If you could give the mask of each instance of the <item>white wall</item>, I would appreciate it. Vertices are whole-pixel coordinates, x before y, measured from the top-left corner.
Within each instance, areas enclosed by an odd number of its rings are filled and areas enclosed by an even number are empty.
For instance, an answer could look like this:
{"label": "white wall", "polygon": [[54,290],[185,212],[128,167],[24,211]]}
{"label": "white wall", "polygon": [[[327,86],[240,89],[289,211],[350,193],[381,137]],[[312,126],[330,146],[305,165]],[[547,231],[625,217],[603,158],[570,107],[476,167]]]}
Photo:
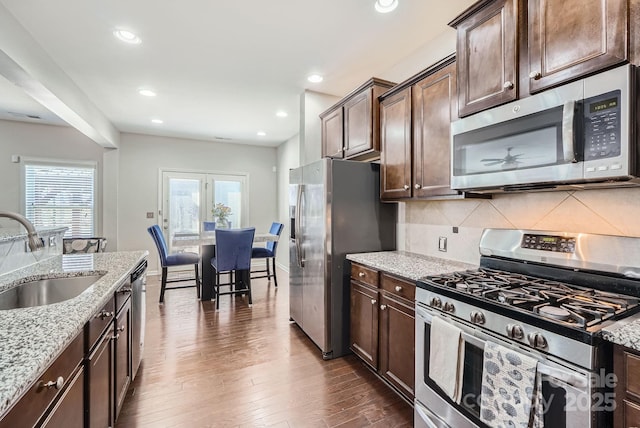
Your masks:
{"label": "white wall", "polygon": [[278,215],[279,221],[285,225],[281,237],[278,247],[276,260],[280,267],[288,271],[289,267],[289,258],[288,239],[290,232],[289,209],[289,169],[300,167],[299,158],[300,143],[298,134],[282,144],[277,149],[278,188]]}
{"label": "white wall", "polygon": [[[198,171],[248,173],[249,207],[249,225],[255,226],[257,231],[267,231],[274,219],[278,218],[277,201],[277,179],[273,167],[277,165],[276,148],[221,143],[133,134],[122,134],[119,152],[118,209],[118,250],[129,250],[148,249],[151,255],[149,259],[150,271],[158,271],[157,251],[146,229],[151,225],[157,223],[159,173],[160,169],[180,169]],[[146,219],[146,212],[154,212],[154,219]]]}
{"label": "white wall", "polygon": [[[25,157],[35,157],[68,160],[91,161],[97,162],[98,182],[98,197],[97,202],[98,214],[96,235],[102,235],[102,217],[103,197],[102,186],[103,156],[106,150],[75,129],[70,127],[55,126],[13,121],[0,120],[0,184],[3,188],[0,192],[0,210],[6,210],[24,213],[24,209],[20,206],[21,172],[21,163],[12,163],[11,155],[19,155]],[[9,224],[15,227],[15,222]]]}
{"label": "white wall", "polygon": [[308,164],[317,160],[321,159],[321,124],[319,114],[323,112],[341,99],[340,97],[312,91],[306,90],[301,95],[300,112],[301,124],[299,140],[300,148],[299,155],[300,165]]}

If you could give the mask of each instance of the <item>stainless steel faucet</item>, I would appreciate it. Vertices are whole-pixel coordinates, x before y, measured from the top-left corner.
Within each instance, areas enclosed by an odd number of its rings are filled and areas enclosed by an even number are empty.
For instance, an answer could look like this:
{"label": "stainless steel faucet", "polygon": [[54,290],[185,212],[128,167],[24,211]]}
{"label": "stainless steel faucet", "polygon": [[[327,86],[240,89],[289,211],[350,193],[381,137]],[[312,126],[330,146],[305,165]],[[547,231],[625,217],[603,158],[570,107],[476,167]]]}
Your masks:
{"label": "stainless steel faucet", "polygon": [[4,217],[12,219],[17,221],[23,225],[27,231],[28,243],[29,247],[31,251],[35,251],[39,249],[44,247],[43,242],[38,235],[32,223],[25,217],[17,213],[6,211],[0,211],[0,217]]}

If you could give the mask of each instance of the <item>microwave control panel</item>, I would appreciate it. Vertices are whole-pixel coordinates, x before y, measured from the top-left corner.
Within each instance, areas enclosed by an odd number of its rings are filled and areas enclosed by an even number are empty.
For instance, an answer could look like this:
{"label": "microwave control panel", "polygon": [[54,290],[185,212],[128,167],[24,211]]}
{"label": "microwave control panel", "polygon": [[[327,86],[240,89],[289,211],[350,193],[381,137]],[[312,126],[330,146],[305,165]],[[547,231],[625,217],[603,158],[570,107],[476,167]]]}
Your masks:
{"label": "microwave control panel", "polygon": [[558,252],[567,253],[575,253],[576,239],[573,237],[567,237],[548,235],[544,235],[524,234],[521,244],[521,248]]}
{"label": "microwave control panel", "polygon": [[621,110],[620,106],[621,96],[620,90],[617,90],[589,98],[584,100],[584,161],[615,157],[620,155],[621,151]]}

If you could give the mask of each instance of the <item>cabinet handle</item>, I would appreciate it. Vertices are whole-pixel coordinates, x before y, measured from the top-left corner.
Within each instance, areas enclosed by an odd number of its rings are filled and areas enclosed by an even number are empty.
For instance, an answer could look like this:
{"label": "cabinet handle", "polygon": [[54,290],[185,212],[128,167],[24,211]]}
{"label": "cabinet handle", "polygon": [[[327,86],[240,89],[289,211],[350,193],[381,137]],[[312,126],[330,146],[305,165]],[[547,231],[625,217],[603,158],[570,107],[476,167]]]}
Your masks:
{"label": "cabinet handle", "polygon": [[371,304],[374,305],[378,302],[377,301],[376,299],[371,299]]}
{"label": "cabinet handle", "polygon": [[114,313],[112,312],[105,311],[101,311],[98,315],[95,316],[95,318],[99,318],[102,320],[104,320],[106,318],[113,317]]}
{"label": "cabinet handle", "polygon": [[366,274],[364,272],[360,272],[359,271],[358,276],[361,278],[365,277]]}
{"label": "cabinet handle", "polygon": [[504,82],[503,87],[505,89],[509,89],[509,90],[514,88],[514,86],[513,82],[509,81],[505,81],[507,82]]}
{"label": "cabinet handle", "polygon": [[121,289],[118,292],[123,294],[128,293],[132,293],[132,288],[130,287],[125,287]]}
{"label": "cabinet handle", "polygon": [[387,307],[387,305],[382,304],[381,306],[380,304],[380,309],[383,310],[385,310]]}
{"label": "cabinet handle", "polygon": [[415,184],[414,187],[416,189],[420,189],[421,187],[421,185],[419,184]]}
{"label": "cabinet handle", "polygon": [[120,334],[119,332],[118,334],[115,334],[117,335],[111,337],[111,339],[115,341],[119,340]]}
{"label": "cabinet handle", "polygon": [[120,327],[119,327],[115,330],[118,332],[124,332],[126,328],[126,326],[122,326]]}
{"label": "cabinet handle", "polygon": [[411,187],[408,185],[404,185],[403,188],[404,186],[404,190],[407,190]]}
{"label": "cabinet handle", "polygon": [[400,286],[395,286],[395,291],[397,292],[401,292],[403,288]]}
{"label": "cabinet handle", "polygon": [[55,380],[57,381],[50,381],[43,384],[43,387],[49,389],[53,387],[57,390],[60,390],[64,384],[64,377],[60,376]]}
{"label": "cabinet handle", "polygon": [[542,76],[540,72],[536,71],[532,71],[529,75],[530,78],[535,80],[539,80]]}

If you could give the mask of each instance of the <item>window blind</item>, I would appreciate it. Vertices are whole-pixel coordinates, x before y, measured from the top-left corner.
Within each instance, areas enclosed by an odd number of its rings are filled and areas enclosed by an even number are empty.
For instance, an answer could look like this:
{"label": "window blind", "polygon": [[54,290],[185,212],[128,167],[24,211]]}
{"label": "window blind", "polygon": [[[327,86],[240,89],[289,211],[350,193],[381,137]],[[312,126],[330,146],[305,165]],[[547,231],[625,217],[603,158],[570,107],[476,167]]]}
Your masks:
{"label": "window blind", "polygon": [[25,186],[25,216],[38,228],[64,226],[69,227],[64,237],[90,237],[94,235],[95,229],[95,166],[79,165],[63,165],[25,162],[24,168]]}

